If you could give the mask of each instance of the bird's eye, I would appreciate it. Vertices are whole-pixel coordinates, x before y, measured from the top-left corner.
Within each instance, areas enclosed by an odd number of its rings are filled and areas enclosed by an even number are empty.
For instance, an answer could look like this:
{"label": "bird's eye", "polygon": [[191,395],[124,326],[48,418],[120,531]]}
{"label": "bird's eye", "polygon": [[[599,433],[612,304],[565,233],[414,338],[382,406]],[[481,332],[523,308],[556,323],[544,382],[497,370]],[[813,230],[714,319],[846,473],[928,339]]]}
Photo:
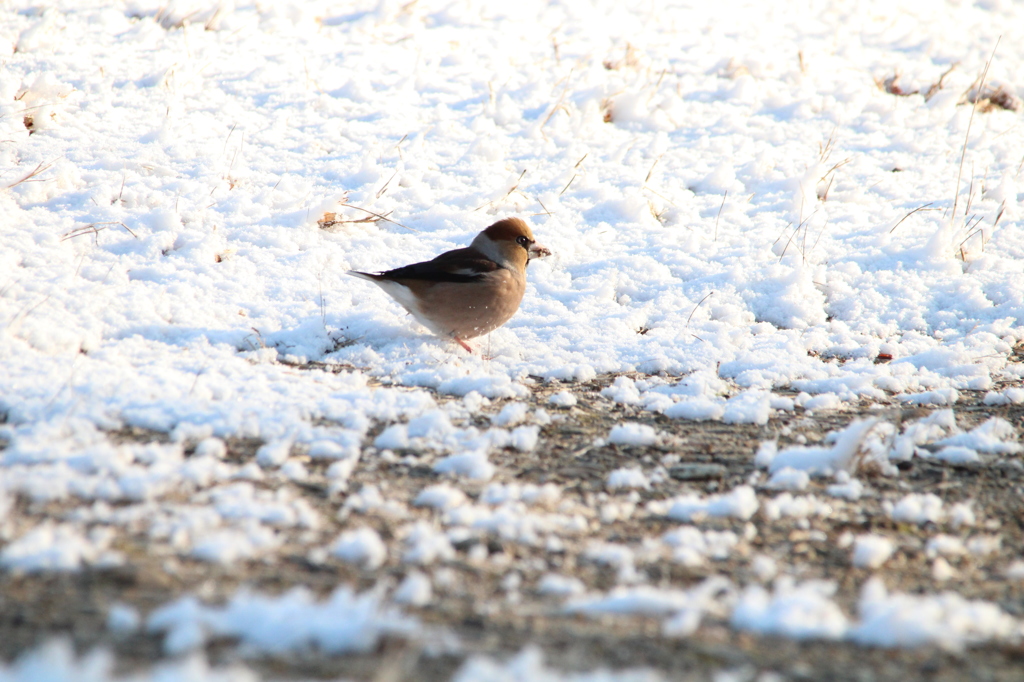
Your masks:
{"label": "bird's eye", "polygon": [[530,244],[530,240],[525,236],[520,236],[516,238],[516,242],[523,247],[528,249]]}

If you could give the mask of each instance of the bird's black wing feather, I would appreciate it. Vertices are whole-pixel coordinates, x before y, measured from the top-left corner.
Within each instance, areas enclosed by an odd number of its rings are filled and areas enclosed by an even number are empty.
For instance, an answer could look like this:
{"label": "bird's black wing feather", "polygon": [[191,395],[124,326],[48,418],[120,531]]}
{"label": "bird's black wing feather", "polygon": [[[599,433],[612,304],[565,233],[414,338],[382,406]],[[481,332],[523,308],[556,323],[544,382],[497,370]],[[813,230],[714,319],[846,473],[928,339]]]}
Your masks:
{"label": "bird's black wing feather", "polygon": [[467,283],[479,281],[487,274],[501,268],[498,264],[482,256],[475,250],[464,248],[444,253],[432,260],[405,266],[379,274],[384,277],[397,280],[413,280],[435,282]]}

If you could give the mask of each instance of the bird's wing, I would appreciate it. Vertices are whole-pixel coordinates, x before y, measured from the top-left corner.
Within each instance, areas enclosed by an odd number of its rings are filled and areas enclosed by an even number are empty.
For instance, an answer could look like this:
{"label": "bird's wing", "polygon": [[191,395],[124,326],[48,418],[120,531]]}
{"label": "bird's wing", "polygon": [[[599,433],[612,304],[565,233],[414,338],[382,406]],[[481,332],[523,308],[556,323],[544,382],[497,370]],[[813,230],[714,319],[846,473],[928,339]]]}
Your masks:
{"label": "bird's wing", "polygon": [[466,283],[479,281],[488,274],[501,268],[497,263],[483,256],[479,251],[469,248],[463,248],[444,253],[429,261],[409,265],[381,273],[382,277],[397,280],[415,280],[427,282],[443,282]]}

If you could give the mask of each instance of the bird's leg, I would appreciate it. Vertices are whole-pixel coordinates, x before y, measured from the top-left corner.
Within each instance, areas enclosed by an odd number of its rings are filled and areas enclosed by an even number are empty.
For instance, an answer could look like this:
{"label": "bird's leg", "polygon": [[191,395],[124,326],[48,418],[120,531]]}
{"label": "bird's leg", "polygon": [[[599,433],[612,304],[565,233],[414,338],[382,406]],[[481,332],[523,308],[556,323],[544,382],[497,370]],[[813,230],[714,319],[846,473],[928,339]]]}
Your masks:
{"label": "bird's leg", "polygon": [[472,354],[474,352],[473,348],[457,336],[451,337],[461,346],[467,351]]}

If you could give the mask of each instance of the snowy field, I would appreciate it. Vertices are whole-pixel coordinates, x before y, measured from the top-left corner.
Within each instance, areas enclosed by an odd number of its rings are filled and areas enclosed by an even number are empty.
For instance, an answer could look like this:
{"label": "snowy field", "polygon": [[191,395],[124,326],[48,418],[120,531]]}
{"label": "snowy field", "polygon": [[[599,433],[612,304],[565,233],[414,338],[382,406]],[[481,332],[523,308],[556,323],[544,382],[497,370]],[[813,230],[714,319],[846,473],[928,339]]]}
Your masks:
{"label": "snowy field", "polygon": [[[947,467],[1020,466],[1024,323],[1024,215],[1017,200],[1024,158],[1024,6],[1009,0],[945,2],[487,2],[480,0],[309,2],[14,2],[0,3],[0,568],[9,580],[111,572],[154,561],[224,574],[297,556],[339,576],[329,593],[306,589],[180,590],[162,604],[107,603],[103,637],[149,632],[169,658],[139,672],[140,679],[243,680],[258,674],[241,663],[207,668],[205,644],[227,640],[247,659],[315,650],[334,656],[371,652],[386,640],[418,641],[430,651],[463,651],[430,608],[452,584],[452,565],[486,565],[507,598],[499,608],[518,614],[516,594],[562,618],[644,618],[659,623],[652,637],[687,639],[712,620],[733,632],[870,647],[1019,646],[1024,632],[1024,553],[967,491],[958,500],[895,484],[917,457]],[[379,289],[344,272],[389,270],[466,244],[489,223],[513,214],[528,220],[553,256],[531,264],[523,307],[472,354],[430,335]],[[869,514],[864,499],[891,522],[890,533],[837,531],[833,538],[858,576],[854,602],[836,596],[838,574],[804,575],[753,549],[759,523],[785,522],[814,536],[814,519]],[[594,405],[629,416],[580,445],[633,454],[635,461],[603,473],[600,495],[575,495],[573,485],[523,478],[526,458],[543,464],[553,428]],[[761,434],[739,454],[750,473],[720,487],[677,483],[685,443],[667,425],[699,422]],[[124,680],[106,649],[75,653],[54,639],[0,670],[0,679],[29,680],[42,669],[69,681],[84,666],[99,680]],[[514,659],[466,658],[457,680],[561,679],[538,651],[527,647]],[[905,560],[907,526],[931,573],[921,589],[887,587],[888,568]],[[544,562],[582,538],[580,557],[613,573],[612,584],[594,584]],[[982,574],[1006,587],[1002,601],[956,588],[957,566],[988,557]],[[397,488],[367,484],[359,475],[412,462],[428,473]],[[674,529],[630,542],[609,540],[600,529],[655,518]],[[845,410],[852,416],[808,439],[785,422]],[[479,537],[531,548],[533,568],[519,567]],[[661,680],[659,671],[593,672],[570,679]],[[657,564],[703,568],[685,580],[654,581]],[[1001,416],[957,422],[964,402]],[[742,562],[743,572],[715,575],[716,562]],[[885,417],[902,405],[914,415],[902,421]]]}

